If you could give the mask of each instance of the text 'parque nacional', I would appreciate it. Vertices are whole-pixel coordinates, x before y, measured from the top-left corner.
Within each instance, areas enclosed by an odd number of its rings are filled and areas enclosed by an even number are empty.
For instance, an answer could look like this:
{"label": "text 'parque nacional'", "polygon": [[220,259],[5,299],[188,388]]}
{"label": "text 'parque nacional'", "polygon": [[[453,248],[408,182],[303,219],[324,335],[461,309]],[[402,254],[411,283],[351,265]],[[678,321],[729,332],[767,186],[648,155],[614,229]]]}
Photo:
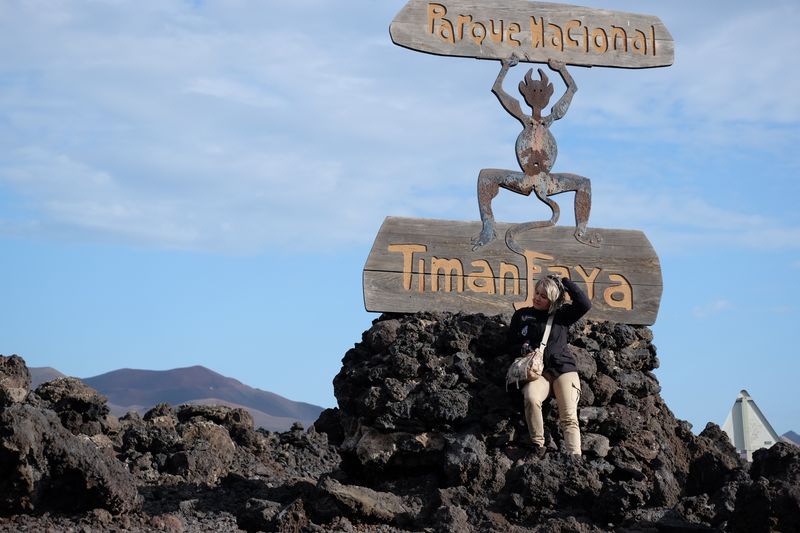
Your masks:
{"label": "text 'parque nacional'", "polygon": [[654,25],[643,29],[615,26],[589,28],[582,20],[574,19],[563,22],[554,22],[542,16],[531,15],[526,22],[517,22],[491,18],[487,20],[481,20],[470,14],[449,15],[446,5],[437,3],[428,3],[427,22],[430,33],[439,37],[442,41],[453,45],[466,38],[481,46],[487,38],[498,44],[504,43],[512,47],[522,47],[523,43],[532,48],[549,48],[559,51],[571,48],[586,53],[593,52],[601,54],[615,52],[657,56],[657,50]]}
{"label": "text 'parque nacional'", "polygon": [[389,28],[394,43],[416,50],[435,54],[485,59],[503,59],[514,55],[522,61],[545,62],[552,59],[575,65],[644,68],[672,65],[674,55],[674,44],[671,36],[658,17],[560,4],[511,0],[477,2],[465,0],[412,0],[397,15]]}

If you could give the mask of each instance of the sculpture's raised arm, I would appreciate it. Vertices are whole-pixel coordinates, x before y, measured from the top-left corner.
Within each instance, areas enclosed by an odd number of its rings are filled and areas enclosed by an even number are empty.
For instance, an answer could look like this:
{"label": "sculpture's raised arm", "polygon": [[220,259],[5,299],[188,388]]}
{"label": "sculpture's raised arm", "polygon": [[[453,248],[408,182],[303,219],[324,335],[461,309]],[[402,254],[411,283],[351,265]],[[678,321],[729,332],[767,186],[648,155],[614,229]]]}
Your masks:
{"label": "sculpture's raised arm", "polygon": [[492,87],[492,91],[498,99],[506,111],[519,120],[524,126],[526,122],[527,117],[523,112],[518,100],[505,92],[502,86],[505,77],[510,67],[515,66],[518,62],[517,56],[513,55],[511,57],[501,60],[501,69]]}
{"label": "sculpture's raised arm", "polygon": [[571,103],[573,96],[577,90],[577,85],[567,70],[565,63],[551,58],[548,63],[551,69],[559,72],[567,88],[564,94],[552,108],[550,115],[544,118],[544,122],[548,126],[554,121],[563,117],[566,113]]}

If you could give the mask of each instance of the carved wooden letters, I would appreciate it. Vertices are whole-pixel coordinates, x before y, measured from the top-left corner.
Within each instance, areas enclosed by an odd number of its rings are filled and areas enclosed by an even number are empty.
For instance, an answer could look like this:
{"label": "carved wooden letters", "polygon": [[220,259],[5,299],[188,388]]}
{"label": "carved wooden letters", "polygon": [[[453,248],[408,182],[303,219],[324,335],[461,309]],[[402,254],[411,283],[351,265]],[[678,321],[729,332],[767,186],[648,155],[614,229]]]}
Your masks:
{"label": "carved wooden letters", "polygon": [[633,324],[652,324],[656,318],[662,287],[659,261],[649,242],[640,231],[593,229],[602,233],[605,244],[600,248],[588,247],[570,238],[570,228],[552,227],[526,233],[518,243],[524,247],[524,255],[512,253],[500,239],[474,252],[469,245],[469,235],[474,233],[479,223],[388,217],[383,224],[364,269],[364,294],[366,309],[372,311],[413,312],[427,310],[482,312],[486,314],[511,314],[516,309],[532,305],[532,287],[541,276],[552,274],[569,278],[579,283],[593,302],[589,317]]}
{"label": "carved wooden letters", "polygon": [[390,33],[396,44],[420,51],[443,55],[495,59],[507,58],[514,54],[525,61],[544,62],[551,58],[575,65],[635,68],[667,66],[673,63],[674,48],[671,36],[658,17],[566,5],[512,0],[477,2],[466,0],[411,0],[398,14],[391,24]]}

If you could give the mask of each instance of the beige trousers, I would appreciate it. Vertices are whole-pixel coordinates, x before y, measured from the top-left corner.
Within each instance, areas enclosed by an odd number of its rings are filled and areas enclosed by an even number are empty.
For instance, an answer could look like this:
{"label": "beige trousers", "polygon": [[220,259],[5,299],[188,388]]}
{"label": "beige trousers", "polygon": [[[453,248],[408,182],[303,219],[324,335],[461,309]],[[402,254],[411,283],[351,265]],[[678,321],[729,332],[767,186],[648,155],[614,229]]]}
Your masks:
{"label": "beige trousers", "polygon": [[544,446],[544,426],[542,412],[542,404],[547,398],[550,392],[551,386],[557,402],[559,419],[566,447],[569,452],[576,455],[581,455],[581,441],[577,409],[580,396],[580,381],[577,371],[562,374],[557,378],[553,379],[546,375],[536,380],[526,383],[522,389],[526,422],[533,443],[540,446]]}

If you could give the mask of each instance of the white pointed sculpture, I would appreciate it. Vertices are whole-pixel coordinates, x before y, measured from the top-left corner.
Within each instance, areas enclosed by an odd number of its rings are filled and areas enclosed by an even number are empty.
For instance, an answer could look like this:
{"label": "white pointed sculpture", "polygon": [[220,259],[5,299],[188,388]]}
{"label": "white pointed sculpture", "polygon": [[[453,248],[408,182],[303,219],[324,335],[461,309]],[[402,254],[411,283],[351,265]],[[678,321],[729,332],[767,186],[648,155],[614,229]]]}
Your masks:
{"label": "white pointed sculpture", "polygon": [[742,389],[721,429],[728,435],[740,456],[748,461],[752,461],[752,453],[756,450],[763,448],[768,448],[780,440],[779,437],[747,391]]}

